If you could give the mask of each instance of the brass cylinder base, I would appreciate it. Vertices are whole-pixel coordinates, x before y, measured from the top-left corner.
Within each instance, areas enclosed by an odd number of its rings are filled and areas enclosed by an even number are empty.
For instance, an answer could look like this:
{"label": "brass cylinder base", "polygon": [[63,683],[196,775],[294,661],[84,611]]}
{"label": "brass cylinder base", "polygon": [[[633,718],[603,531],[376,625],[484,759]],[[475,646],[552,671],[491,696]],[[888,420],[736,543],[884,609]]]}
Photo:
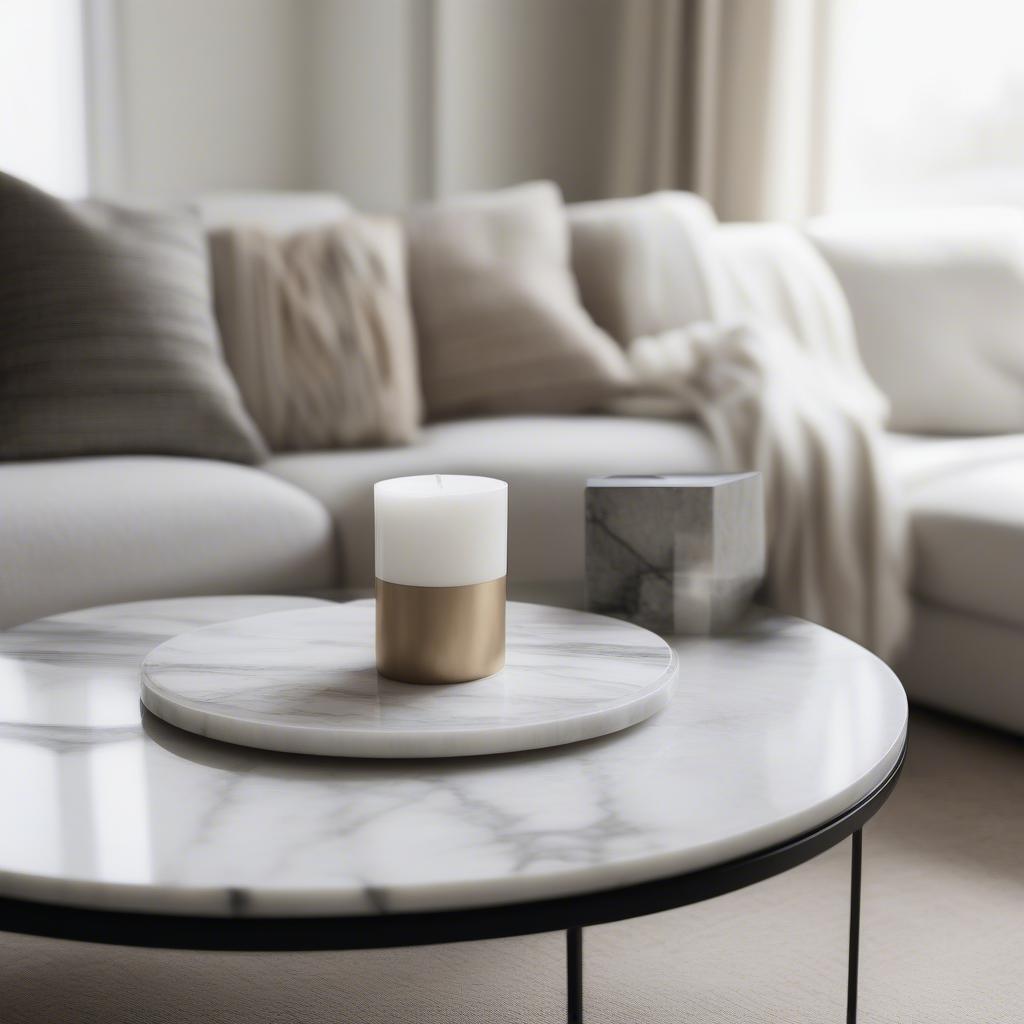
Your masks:
{"label": "brass cylinder base", "polygon": [[505,623],[506,579],[502,578],[482,583],[452,587],[416,587],[376,580],[376,659],[378,672],[397,681],[421,684],[441,684],[471,681],[497,673],[505,664]]}

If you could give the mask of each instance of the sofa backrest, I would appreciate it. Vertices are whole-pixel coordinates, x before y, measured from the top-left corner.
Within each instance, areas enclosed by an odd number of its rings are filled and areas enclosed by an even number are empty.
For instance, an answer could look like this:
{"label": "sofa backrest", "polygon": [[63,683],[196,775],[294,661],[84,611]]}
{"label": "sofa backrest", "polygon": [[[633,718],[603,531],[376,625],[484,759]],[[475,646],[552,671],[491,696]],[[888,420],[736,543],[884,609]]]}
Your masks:
{"label": "sofa backrest", "polygon": [[833,269],[844,290],[853,315],[859,348],[871,375],[892,402],[892,429],[916,433],[985,434],[1024,432],[1024,211],[1011,208],[890,212],[866,217],[818,220],[811,225],[808,233]]}
{"label": "sofa backrest", "polygon": [[204,225],[209,230],[234,226],[255,226],[279,234],[320,226],[339,219],[351,211],[351,205],[338,194],[324,191],[296,192],[267,190],[263,191],[235,191],[211,193],[197,197],[191,205],[197,210]]}

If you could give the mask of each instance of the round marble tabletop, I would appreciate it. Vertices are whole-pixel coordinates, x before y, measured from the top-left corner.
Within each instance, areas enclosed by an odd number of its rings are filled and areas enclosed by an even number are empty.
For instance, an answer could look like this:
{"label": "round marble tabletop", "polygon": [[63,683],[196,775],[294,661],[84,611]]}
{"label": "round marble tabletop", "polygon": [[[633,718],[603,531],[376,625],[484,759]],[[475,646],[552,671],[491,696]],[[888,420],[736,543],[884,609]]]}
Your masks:
{"label": "round marble tabletop", "polygon": [[477,759],[381,761],[300,757],[231,746],[185,733],[144,712],[139,701],[140,662],[153,647],[186,630],[247,616],[314,606],[308,598],[212,597],[144,602],[89,610],[38,620],[0,636],[0,896],[85,908],[216,916],[323,916],[467,908],[582,894],[698,870],[792,839],[842,814],[876,788],[900,761],[907,723],[907,700],[894,674],[875,657],[833,633],[795,619],[759,612],[733,637],[672,640],[681,664],[674,699],[664,711],[624,732],[567,746]]}
{"label": "round marble tabletop", "polygon": [[379,758],[463,756],[512,752],[571,743],[616,732],[648,718],[670,702],[678,658],[662,638],[635,625],[597,614],[516,602],[507,605],[507,655],[505,669],[487,678],[457,684],[426,686],[397,682],[378,675],[375,665],[375,601],[361,600],[250,616],[186,632],[154,648],[143,661],[142,699],[145,706],[164,721],[198,734],[251,747],[295,753]]}

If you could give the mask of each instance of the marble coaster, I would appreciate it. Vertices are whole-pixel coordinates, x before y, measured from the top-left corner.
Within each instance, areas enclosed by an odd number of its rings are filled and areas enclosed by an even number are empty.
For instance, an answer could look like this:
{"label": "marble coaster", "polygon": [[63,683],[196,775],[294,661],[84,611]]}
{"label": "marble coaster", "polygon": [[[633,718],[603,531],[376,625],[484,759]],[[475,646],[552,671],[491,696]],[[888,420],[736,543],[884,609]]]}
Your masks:
{"label": "marble coaster", "polygon": [[404,684],[377,675],[374,652],[374,600],[270,613],[185,632],[154,649],[142,663],[142,702],[156,716],[190,732],[245,746],[306,754],[374,758],[445,757],[511,752],[570,743],[611,733],[641,722],[668,704],[677,674],[677,655],[660,637],[638,626],[595,614],[522,603],[508,603],[506,667],[496,675],[474,682],[435,686]]}

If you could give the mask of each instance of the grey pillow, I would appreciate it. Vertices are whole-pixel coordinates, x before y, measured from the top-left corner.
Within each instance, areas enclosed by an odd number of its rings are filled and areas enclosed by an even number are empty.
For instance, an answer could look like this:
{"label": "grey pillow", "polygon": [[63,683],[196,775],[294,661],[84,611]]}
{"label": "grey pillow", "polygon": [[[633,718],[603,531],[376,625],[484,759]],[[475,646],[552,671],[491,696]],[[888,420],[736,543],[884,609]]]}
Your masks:
{"label": "grey pillow", "polygon": [[0,173],[0,459],[138,453],[207,457],[250,463],[266,458],[266,447],[244,408],[221,353],[213,315],[205,241],[198,221],[176,214],[126,209],[98,202],[64,203],[13,177]]}

